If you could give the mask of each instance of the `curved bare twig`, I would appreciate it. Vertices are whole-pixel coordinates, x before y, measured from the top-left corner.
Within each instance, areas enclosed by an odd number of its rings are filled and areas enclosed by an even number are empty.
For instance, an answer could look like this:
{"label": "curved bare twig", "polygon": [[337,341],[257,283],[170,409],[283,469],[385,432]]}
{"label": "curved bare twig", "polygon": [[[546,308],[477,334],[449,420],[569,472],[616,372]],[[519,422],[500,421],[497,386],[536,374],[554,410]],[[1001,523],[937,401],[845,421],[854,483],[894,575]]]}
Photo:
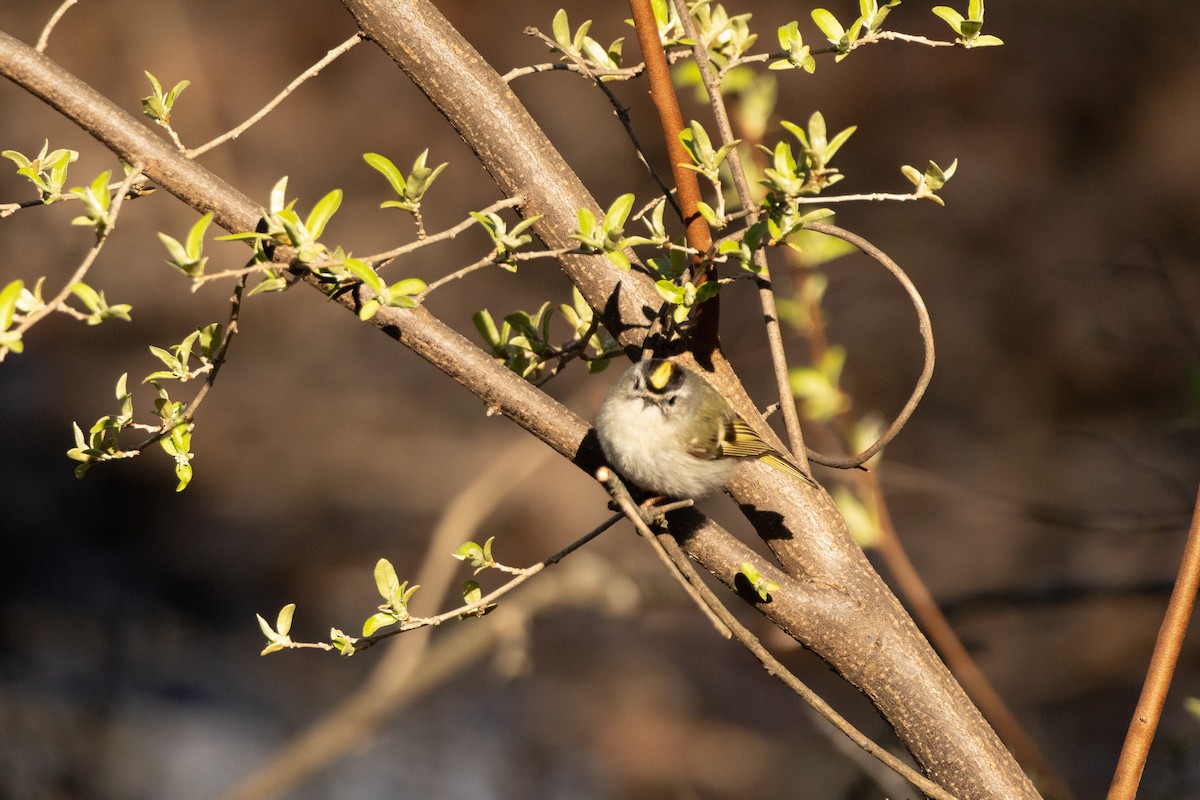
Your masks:
{"label": "curved bare twig", "polygon": [[926,390],[933,373],[935,358],[935,348],[930,318],[925,304],[916,287],[903,270],[885,253],[863,237],[831,224],[818,222],[807,225],[806,229],[840,238],[848,242],[879,263],[894,275],[909,295],[918,316],[918,322],[924,348],[924,366],[912,393],[902,410],[875,443],[857,455],[842,458],[823,455],[809,450],[807,456],[817,463],[835,468],[852,469],[860,466],[882,450],[899,433],[915,410]]}

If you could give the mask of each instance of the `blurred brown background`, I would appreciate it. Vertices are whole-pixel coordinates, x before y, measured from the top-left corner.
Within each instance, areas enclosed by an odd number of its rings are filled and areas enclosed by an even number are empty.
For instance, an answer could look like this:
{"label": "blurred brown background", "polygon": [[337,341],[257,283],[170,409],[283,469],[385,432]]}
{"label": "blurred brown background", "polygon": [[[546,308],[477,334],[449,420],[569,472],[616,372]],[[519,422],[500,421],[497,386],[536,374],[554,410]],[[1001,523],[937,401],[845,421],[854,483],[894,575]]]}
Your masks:
{"label": "blurred brown background", "polygon": [[[898,165],[961,160],[942,209],[930,203],[843,207],[837,221],[875,241],[908,270],[928,300],[940,348],[931,392],[881,468],[898,527],[927,580],[989,675],[1082,798],[1106,787],[1172,580],[1197,483],[1200,153],[1200,15],[1189,2],[1023,2],[990,4],[986,28],[1007,46],[968,52],[883,43],[835,65],[823,57],[814,76],[782,73],[779,113],[798,122],[819,108],[833,128],[860,126],[838,157],[846,192],[905,191]],[[134,381],[158,367],[145,346],[175,343],[196,326],[224,318],[228,286],[207,285],[196,294],[166,265],[156,229],[182,238],[195,214],[164,194],[129,204],[89,281],[132,309],[133,321],[90,328],[62,317],[44,321],[0,368],[0,526],[0,799],[213,797],[356,689],[384,657],[381,649],[347,661],[307,651],[265,657],[253,615],[298,602],[296,637],[319,639],[332,624],[353,632],[377,602],[369,575],[381,555],[413,579],[441,510],[488,464],[543,457],[518,431],[422,361],[305,288],[251,299],[223,374],[198,419],[194,484],[181,496],[162,452],[72,478],[71,427],[113,411],[112,386],[123,371]],[[680,599],[646,547],[620,529],[589,546],[638,597],[633,610],[563,609],[539,617],[502,652],[421,699],[369,742],[288,797],[589,798],[883,797],[792,698]],[[406,169],[426,146],[432,163],[451,162],[427,202],[426,225],[440,231],[499,195],[452,131],[377,48],[364,43],[305,86],[259,126],[201,161],[261,202],[282,174],[302,211],[335,186],[347,195],[325,238],[365,255],[410,239],[411,221],[378,205],[389,191],[360,155],[380,151]],[[191,146],[235,126],[354,29],[337,1],[84,0],[62,21],[47,53],[135,114],[148,90],[144,68],[168,85],[191,80],[172,121]],[[863,259],[830,265],[831,336],[848,347],[847,383],[859,411],[898,411],[919,368],[916,328],[900,289]],[[623,191],[653,194],[605,100],[582,79],[559,73],[519,79],[513,86],[603,205]],[[497,535],[500,560],[531,564],[583,533],[606,514],[603,491],[560,459],[549,457],[509,490],[472,539]],[[0,282],[44,276],[55,291],[87,251],[93,234],[68,224],[78,208],[65,203],[0,220]],[[1184,656],[1143,785],[1144,798],[1200,798],[1200,722],[1182,707],[1200,688],[1194,638]],[[499,71],[551,59],[523,26],[548,28],[558,3],[443,2],[444,11]],[[497,315],[569,298],[567,283],[549,261],[468,279],[435,294],[432,309],[473,338],[469,315],[484,304]],[[35,154],[43,141],[82,151],[69,186],[117,165],[103,149],[15,86],[0,84],[0,147]],[[769,403],[765,355],[749,288],[727,292],[724,336],[759,402]],[[888,741],[879,717],[814,659],[772,638],[789,663],[869,732]],[[390,272],[433,279],[486,253],[484,237],[475,230]],[[638,60],[623,4],[567,3],[573,25],[591,16],[598,40],[627,35],[626,57]],[[58,2],[9,0],[0,6],[0,29],[32,43]],[[590,418],[616,369],[591,379],[574,367],[548,389]],[[804,4],[741,2],[767,47],[777,26],[799,17],[806,40],[817,40]],[[888,27],[943,38],[947,31],[922,2],[895,9]],[[642,84],[617,86],[646,142],[655,141]],[[31,188],[7,166],[0,170],[0,203],[31,199]],[[210,271],[241,266],[244,250],[209,240]],[[705,507],[732,521],[729,501],[716,497]],[[826,4],[845,20],[858,4]]]}

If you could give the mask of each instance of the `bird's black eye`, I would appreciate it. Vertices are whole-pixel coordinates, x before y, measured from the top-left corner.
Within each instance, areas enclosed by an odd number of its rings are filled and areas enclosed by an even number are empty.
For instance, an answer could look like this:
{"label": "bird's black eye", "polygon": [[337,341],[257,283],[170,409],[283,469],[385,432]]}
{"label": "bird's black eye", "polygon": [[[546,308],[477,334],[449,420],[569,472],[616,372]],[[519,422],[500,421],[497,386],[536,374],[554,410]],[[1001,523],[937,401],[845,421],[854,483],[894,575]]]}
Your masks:
{"label": "bird's black eye", "polygon": [[668,406],[674,406],[678,399],[678,395],[672,395],[665,399]]}

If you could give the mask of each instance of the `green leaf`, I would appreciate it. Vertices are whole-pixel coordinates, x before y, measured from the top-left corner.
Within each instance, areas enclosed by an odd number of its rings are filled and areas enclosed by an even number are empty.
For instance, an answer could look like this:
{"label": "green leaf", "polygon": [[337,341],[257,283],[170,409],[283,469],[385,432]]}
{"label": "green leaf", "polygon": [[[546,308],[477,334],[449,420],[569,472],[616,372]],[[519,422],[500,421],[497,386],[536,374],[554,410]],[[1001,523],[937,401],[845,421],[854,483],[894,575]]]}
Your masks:
{"label": "green leaf", "polygon": [[1194,697],[1187,697],[1184,701],[1184,707],[1186,711],[1198,720],[1200,720],[1200,698]]}
{"label": "green leaf", "polygon": [[567,12],[560,8],[555,15],[552,22],[552,30],[555,41],[565,50],[570,48],[571,40],[568,17]]}
{"label": "green leaf", "polygon": [[335,189],[324,196],[314,207],[305,221],[305,226],[314,240],[321,236],[329,220],[338,209],[342,201],[343,195],[341,189]]}
{"label": "green leaf", "polygon": [[348,271],[376,294],[383,293],[385,286],[383,280],[371,266],[359,259],[351,258],[346,258],[343,263]]}
{"label": "green leaf", "polygon": [[24,287],[24,282],[19,279],[8,283],[0,293],[0,332],[6,331],[12,326],[18,300]]}
{"label": "green leaf", "polygon": [[275,631],[285,636],[289,634],[296,606],[294,603],[289,603],[282,608],[278,615]]}
{"label": "green leaf", "polygon": [[829,162],[840,148],[857,129],[857,126],[852,126],[841,131],[831,139],[826,147],[824,158],[825,163]]}
{"label": "green leaf", "polygon": [[866,505],[852,490],[842,486],[834,488],[832,497],[857,544],[865,550],[877,545],[882,535],[881,525],[877,513]]}
{"label": "green leaf", "polygon": [[374,568],[374,577],[377,590],[381,597],[389,603],[398,595],[400,582],[393,566],[390,561],[385,558],[380,558]]}
{"label": "green leaf", "polygon": [[950,7],[946,6],[937,6],[932,9],[932,12],[947,23],[956,33],[962,34],[962,25],[964,18],[961,13]]}
{"label": "green leaf", "polygon": [[823,8],[816,8],[811,11],[811,17],[817,26],[831,43],[837,45],[846,33],[845,29],[832,13]]}
{"label": "green leaf", "polygon": [[378,630],[396,623],[399,620],[394,615],[384,612],[380,612],[373,615],[364,622],[363,629],[363,636],[371,636]]}
{"label": "green leaf", "polygon": [[611,204],[605,215],[603,224],[606,231],[622,229],[632,208],[635,197],[631,192],[620,196]]}
{"label": "green leaf", "polygon": [[500,335],[493,318],[488,310],[484,309],[477,312],[472,316],[472,321],[475,327],[488,345],[493,349],[501,344]]}
{"label": "green leaf", "polygon": [[393,162],[385,156],[375,153],[367,153],[362,156],[366,163],[384,175],[397,195],[404,196],[407,188],[403,175]]}
{"label": "green leaf", "polygon": [[397,282],[388,287],[388,293],[394,297],[415,295],[425,291],[427,284],[423,280],[415,278],[407,278]]}
{"label": "green leaf", "polygon": [[1003,40],[993,35],[978,35],[969,41],[968,47],[1000,46],[1004,44]]}
{"label": "green leaf", "polygon": [[462,585],[462,594],[464,603],[469,605],[479,602],[483,596],[482,588],[478,582],[474,580],[465,580]]}
{"label": "green leaf", "polygon": [[779,591],[780,588],[778,584],[763,577],[758,569],[750,562],[742,562],[740,566],[740,572],[750,583],[752,588],[762,601],[769,601],[771,592]]}

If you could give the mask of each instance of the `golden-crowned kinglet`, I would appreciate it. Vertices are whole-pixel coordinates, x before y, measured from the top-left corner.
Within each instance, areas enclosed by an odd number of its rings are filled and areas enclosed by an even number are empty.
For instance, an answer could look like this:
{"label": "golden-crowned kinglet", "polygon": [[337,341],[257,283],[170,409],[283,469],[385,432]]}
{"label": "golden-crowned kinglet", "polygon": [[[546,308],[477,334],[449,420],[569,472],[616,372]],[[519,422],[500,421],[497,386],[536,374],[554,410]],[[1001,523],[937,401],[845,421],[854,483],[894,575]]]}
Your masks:
{"label": "golden-crowned kinglet", "polygon": [[611,466],[644,490],[672,497],[698,498],[724,485],[733,474],[741,459],[757,458],[814,486],[814,482],[770,447],[741,419],[722,395],[701,376],[668,360],[646,359],[630,367],[609,392],[598,413],[596,427],[600,443]]}

